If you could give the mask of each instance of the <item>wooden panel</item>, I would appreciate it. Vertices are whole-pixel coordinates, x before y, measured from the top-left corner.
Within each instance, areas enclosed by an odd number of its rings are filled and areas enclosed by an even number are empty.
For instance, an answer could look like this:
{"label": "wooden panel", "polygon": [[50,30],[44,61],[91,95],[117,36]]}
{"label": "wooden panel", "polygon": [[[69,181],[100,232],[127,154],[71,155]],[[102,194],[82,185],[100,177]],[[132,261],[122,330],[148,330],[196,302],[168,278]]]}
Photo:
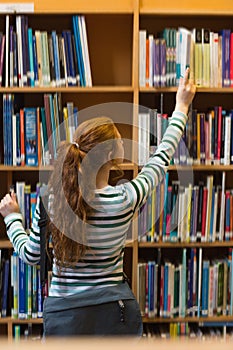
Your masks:
{"label": "wooden panel", "polygon": [[37,0],[33,1],[29,0],[24,0],[23,2],[19,0],[2,0],[1,3],[34,3],[34,9],[36,13],[69,13],[76,12],[89,13],[87,12],[93,13],[97,12],[98,13],[128,13],[133,12],[133,0],[118,0],[116,1],[112,0],[106,1],[108,0],[87,0],[89,1],[83,0],[68,0],[67,7],[63,0]]}
{"label": "wooden panel", "polygon": [[184,14],[188,14],[192,15],[196,13],[200,15],[205,14],[211,15],[212,14],[218,13],[222,15],[226,14],[227,15],[233,14],[233,0],[221,0],[223,1],[215,0],[197,0],[193,1],[181,0],[177,1],[171,0],[140,0],[140,13],[151,13],[158,14],[163,13]]}

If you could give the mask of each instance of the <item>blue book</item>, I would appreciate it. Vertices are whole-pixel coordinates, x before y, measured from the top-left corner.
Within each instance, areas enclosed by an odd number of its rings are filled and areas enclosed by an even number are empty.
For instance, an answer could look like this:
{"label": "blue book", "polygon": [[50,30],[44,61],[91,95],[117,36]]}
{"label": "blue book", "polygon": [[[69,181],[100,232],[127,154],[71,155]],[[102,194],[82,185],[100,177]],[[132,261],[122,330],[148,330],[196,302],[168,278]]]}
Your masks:
{"label": "blue book", "polygon": [[34,34],[32,38],[33,44],[33,59],[34,65],[33,63],[34,71],[34,84],[35,86],[39,86],[39,82],[38,67],[37,51],[36,48],[36,38]]}
{"label": "blue book", "polygon": [[54,160],[56,158],[57,146],[58,141],[57,138],[56,134],[57,132],[55,120],[54,109],[53,99],[51,94],[47,95],[49,96],[50,114],[51,123],[52,131],[51,129],[52,133],[51,136],[52,140],[54,156]]}
{"label": "blue book", "polygon": [[37,112],[36,108],[32,108],[26,107],[24,109],[24,116],[25,138],[25,164],[28,166],[38,166],[38,149],[37,118]]}
{"label": "blue book", "polygon": [[78,126],[78,107],[74,106],[73,110],[74,118],[74,122],[75,130]]}
{"label": "blue book", "polygon": [[74,36],[75,42],[75,46],[78,63],[79,70],[80,74],[80,85],[82,86],[86,86],[86,84],[84,68],[83,56],[81,42],[80,34],[78,20],[78,16],[76,15],[72,17],[73,27]]}
{"label": "blue book", "polygon": [[202,270],[203,268],[202,277],[202,282],[201,291],[202,289],[201,296],[201,314],[203,317],[207,317],[208,315],[208,303],[209,285],[209,267],[210,263],[209,260],[203,260],[203,265]]}
{"label": "blue book", "polygon": [[33,37],[32,28],[28,28],[28,42],[29,60],[29,68],[30,66],[29,75],[29,85],[33,87],[35,86],[34,75],[34,65],[33,48]]}
{"label": "blue book", "polygon": [[68,49],[68,41],[66,33],[66,31],[62,31],[62,36],[64,43],[64,49],[66,68],[67,76],[67,80],[68,86],[72,86],[72,77],[70,63]]}
{"label": "blue book", "polygon": [[148,316],[149,318],[154,317],[155,317],[155,298],[154,300],[155,292],[155,287],[156,289],[155,282],[155,262],[153,261],[148,261]]}
{"label": "blue book", "polygon": [[4,143],[4,164],[7,165],[12,165],[13,163],[13,150],[12,129],[12,125],[13,105],[13,95],[9,94],[4,94],[3,97],[3,125],[4,133],[3,137]]}
{"label": "blue book", "polygon": [[25,295],[26,285],[25,266],[25,265],[24,261],[20,258],[19,259],[19,278],[18,283],[19,293],[18,298],[19,308],[18,315],[19,319],[25,319],[26,317],[26,300]]}
{"label": "blue book", "polygon": [[56,84],[57,86],[61,86],[61,80],[60,63],[59,52],[58,39],[56,31],[53,30],[51,33],[52,39],[53,48],[54,64],[55,68]]}
{"label": "blue book", "polygon": [[37,316],[38,318],[42,318],[43,316],[43,296],[41,280],[40,275],[40,270],[38,267],[37,272]]}
{"label": "blue book", "polygon": [[24,203],[25,221],[25,229],[28,230],[30,229],[31,225],[31,202],[30,198],[31,192],[31,185],[25,185],[24,190]]}
{"label": "blue book", "polygon": [[70,30],[66,31],[67,45],[67,54],[69,61],[69,65],[71,81],[71,85],[74,86],[76,85],[76,75],[74,59],[74,55],[72,41],[72,35]]}

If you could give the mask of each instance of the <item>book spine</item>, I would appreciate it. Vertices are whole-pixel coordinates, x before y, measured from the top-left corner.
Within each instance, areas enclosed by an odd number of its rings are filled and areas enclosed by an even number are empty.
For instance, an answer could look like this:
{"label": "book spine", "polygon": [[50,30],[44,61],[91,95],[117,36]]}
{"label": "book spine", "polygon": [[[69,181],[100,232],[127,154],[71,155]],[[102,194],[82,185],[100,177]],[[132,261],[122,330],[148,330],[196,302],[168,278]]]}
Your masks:
{"label": "book spine", "polygon": [[29,166],[38,166],[38,146],[37,125],[37,113],[36,108],[24,108],[24,114],[25,136],[25,164]]}
{"label": "book spine", "polygon": [[9,286],[10,268],[10,264],[9,259],[5,259],[3,265],[3,278],[2,295],[2,299],[1,312],[1,316],[3,317],[7,317],[8,311],[7,304],[8,306],[8,297],[9,289],[8,291]]}

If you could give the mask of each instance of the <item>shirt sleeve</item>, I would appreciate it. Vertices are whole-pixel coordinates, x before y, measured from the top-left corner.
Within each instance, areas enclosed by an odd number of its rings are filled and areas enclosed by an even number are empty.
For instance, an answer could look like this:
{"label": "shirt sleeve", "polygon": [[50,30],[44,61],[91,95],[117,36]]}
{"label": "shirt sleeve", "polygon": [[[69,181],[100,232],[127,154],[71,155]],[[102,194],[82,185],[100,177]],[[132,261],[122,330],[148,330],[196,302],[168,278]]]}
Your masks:
{"label": "shirt sleeve", "polygon": [[144,204],[152,190],[161,182],[165,175],[167,171],[170,164],[171,159],[177,147],[183,133],[187,120],[188,116],[180,112],[175,111],[172,115],[162,141],[154,154],[143,168],[136,178],[129,182],[125,184],[125,189],[128,199],[129,197],[132,205],[133,205],[134,211],[139,208]]}
{"label": "shirt sleeve", "polygon": [[32,223],[29,236],[26,232],[23,226],[23,218],[21,213],[12,213],[8,215],[3,219],[6,225],[7,234],[15,250],[23,261],[28,264],[33,265],[37,264],[40,260],[40,229],[38,223],[40,217],[39,208],[39,198],[38,198],[34,217]]}

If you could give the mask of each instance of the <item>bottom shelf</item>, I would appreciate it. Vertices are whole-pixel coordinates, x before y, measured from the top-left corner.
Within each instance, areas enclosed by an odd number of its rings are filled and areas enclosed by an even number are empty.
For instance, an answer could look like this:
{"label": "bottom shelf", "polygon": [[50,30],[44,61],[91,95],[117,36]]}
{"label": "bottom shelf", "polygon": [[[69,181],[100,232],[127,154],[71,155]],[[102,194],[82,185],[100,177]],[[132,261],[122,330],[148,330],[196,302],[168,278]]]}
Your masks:
{"label": "bottom shelf", "polygon": [[0,318],[0,337],[4,338],[4,337],[8,339],[9,340],[15,339],[16,340],[24,339],[25,340],[41,340],[43,335],[43,320],[42,318],[32,319],[28,319],[22,320],[10,318],[11,317],[8,317],[4,318]]}
{"label": "bottom shelf", "polygon": [[233,340],[233,322],[207,322],[209,321],[196,323],[192,322],[191,323],[182,321],[184,322],[146,323],[144,323],[143,328],[143,338],[168,339],[181,339],[185,338],[190,339],[198,339],[202,340],[211,339],[216,339]]}

